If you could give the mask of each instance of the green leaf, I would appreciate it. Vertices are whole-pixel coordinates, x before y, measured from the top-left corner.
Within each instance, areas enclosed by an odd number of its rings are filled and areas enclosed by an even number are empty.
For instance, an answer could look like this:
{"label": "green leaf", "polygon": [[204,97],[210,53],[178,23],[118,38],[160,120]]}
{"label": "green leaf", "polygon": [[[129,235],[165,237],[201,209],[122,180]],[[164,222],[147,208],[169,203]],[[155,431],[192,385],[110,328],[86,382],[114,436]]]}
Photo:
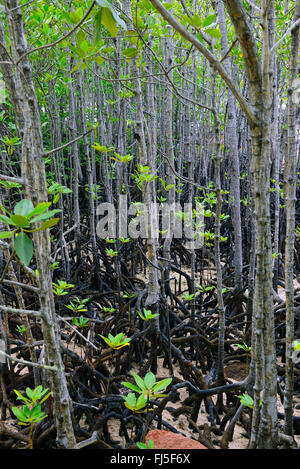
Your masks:
{"label": "green leaf", "polygon": [[45,413],[41,412],[41,405],[39,404],[35,406],[31,411],[31,418],[41,417],[42,416],[40,415]]}
{"label": "green leaf", "polygon": [[30,410],[28,406],[23,406],[23,411],[24,415],[28,418],[30,417]]}
{"label": "green leaf", "polygon": [[142,393],[138,398],[136,402],[136,408],[139,409],[144,408],[147,402],[147,401]]}
{"label": "green leaf", "polygon": [[51,204],[51,202],[44,202],[37,205],[34,210],[27,214],[27,216],[29,219],[36,215],[40,214],[46,211]]}
{"label": "green leaf", "polygon": [[121,382],[122,385],[132,390],[137,392],[141,392],[140,388],[139,388],[135,385],[128,382]]}
{"label": "green leaf", "polygon": [[202,26],[204,28],[208,27],[209,26],[213,23],[215,22],[216,18],[216,14],[213,14],[209,16],[203,21]]}
{"label": "green leaf", "polygon": [[96,0],[96,3],[101,6],[101,7],[110,9],[111,8],[111,4],[106,0]]}
{"label": "green leaf", "polygon": [[253,408],[254,402],[251,396],[246,393],[245,393],[242,395],[237,396],[240,398],[241,405],[242,404],[247,407],[252,408]]}
{"label": "green leaf", "polygon": [[147,446],[148,444],[149,449],[153,449],[154,448],[154,444],[153,440],[149,439],[147,442]]}
{"label": "green leaf", "polygon": [[296,341],[294,341],[293,344],[294,351],[300,350],[300,342]]}
{"label": "green leaf", "polygon": [[196,27],[201,28],[202,26],[202,22],[199,16],[200,15],[195,14],[192,19],[193,22]]}
{"label": "green leaf", "polygon": [[79,46],[83,41],[87,40],[86,39],[86,36],[84,32],[82,30],[78,30],[80,31],[76,34],[76,41]]}
{"label": "green leaf", "polygon": [[105,337],[100,334],[99,335],[107,344],[108,345],[110,346],[111,342],[108,338]]}
{"label": "green leaf", "polygon": [[135,45],[137,44],[137,32],[134,30],[127,30],[125,34],[131,42]]}
{"label": "green leaf", "polygon": [[50,228],[56,225],[60,219],[58,218],[53,218],[53,219],[46,221],[38,228],[33,230],[30,230],[30,232],[34,232],[44,230],[48,228]]}
{"label": "green leaf", "polygon": [[69,14],[69,17],[73,24],[77,24],[80,20],[81,19],[78,13],[76,12],[71,11]]}
{"label": "green leaf", "polygon": [[60,197],[60,193],[58,193],[54,196],[53,200],[53,204],[55,204],[59,201]]}
{"label": "green leaf", "polygon": [[78,62],[72,69],[70,72],[70,75],[79,69],[81,65],[81,62]]}
{"label": "green leaf", "polygon": [[34,209],[33,203],[29,200],[25,199],[23,199],[15,205],[14,212],[15,215],[22,215],[25,217],[33,211]]}
{"label": "green leaf", "polygon": [[16,253],[22,262],[27,266],[29,265],[33,255],[33,244],[29,237],[26,234],[22,232],[15,238],[14,245],[14,246]]}
{"label": "green leaf", "polygon": [[153,391],[157,392],[158,391],[162,390],[168,387],[171,382],[172,382],[172,378],[168,378],[163,380],[162,380],[158,382],[154,387],[153,385]]}
{"label": "green leaf", "polygon": [[[40,404],[41,404],[48,399],[51,394],[51,391],[49,392],[48,393],[40,402]],[[45,390],[48,391],[48,388]]]}
{"label": "green leaf", "polygon": [[145,375],[144,382],[148,389],[152,389],[156,381],[155,375],[151,372],[149,372]]}
{"label": "green leaf", "polygon": [[22,421],[25,422],[27,421],[27,419],[23,412],[17,407],[12,407],[12,411],[17,418]]}
{"label": "green leaf", "polygon": [[33,393],[33,392],[28,386],[26,389],[26,393],[29,398],[32,399]]}
{"label": "green leaf", "polygon": [[95,56],[94,61],[99,65],[100,65],[104,62],[104,58],[103,58],[100,56],[96,57]]}
{"label": "green leaf", "polygon": [[126,402],[133,407],[136,405],[136,398],[134,394],[133,393],[129,393],[126,398]]}
{"label": "green leaf", "polygon": [[148,449],[147,445],[146,444],[141,442],[137,442],[136,444],[139,449]]}
{"label": "green leaf", "polygon": [[18,391],[14,389],[14,391],[18,397],[17,396],[17,400],[21,400],[27,403],[30,401],[25,397]]}
{"label": "green leaf", "polygon": [[7,239],[13,237],[14,231],[9,231],[5,232],[0,232],[0,239]]}
{"label": "green leaf", "polygon": [[206,31],[205,32],[214,38],[219,39],[221,38],[221,34],[219,29],[212,28],[208,28],[204,30]]}
{"label": "green leaf", "polygon": [[130,58],[131,58],[135,57],[137,53],[137,49],[134,47],[130,47],[122,51],[122,53],[125,57]]}
{"label": "green leaf", "polygon": [[2,215],[0,213],[0,221],[4,222],[4,223],[16,226],[14,222],[13,224],[10,219],[11,218],[6,217],[8,216]]}
{"label": "green leaf", "polygon": [[121,342],[122,338],[123,340],[124,334],[125,333],[120,332],[122,333],[117,334],[114,338],[114,342],[117,343]]}
{"label": "green leaf", "polygon": [[29,221],[32,223],[36,222],[41,221],[47,220],[57,213],[61,212],[61,210],[60,209],[56,209],[39,215],[35,217],[31,220]]}
{"label": "green leaf", "polygon": [[12,223],[16,226],[20,228],[29,227],[30,225],[29,219],[27,217],[17,214],[19,215],[11,215],[10,219]]}
{"label": "green leaf", "polygon": [[132,374],[134,378],[136,383],[141,390],[147,390],[147,388],[143,380],[143,379],[133,372],[132,373]]}
{"label": "green leaf", "polygon": [[107,29],[111,35],[111,36],[116,37],[118,33],[118,30],[116,22],[110,9],[108,8],[103,8],[102,12],[101,21],[102,23]]}
{"label": "green leaf", "polygon": [[104,10],[105,9],[109,10],[115,22],[124,29],[126,29],[126,25],[124,21],[120,18],[116,11],[110,3],[106,0],[96,0],[96,3],[102,7],[102,14]]}
{"label": "green leaf", "polygon": [[82,48],[77,46],[75,49],[76,52],[79,57],[83,59],[87,56],[86,55],[85,51],[81,49]]}

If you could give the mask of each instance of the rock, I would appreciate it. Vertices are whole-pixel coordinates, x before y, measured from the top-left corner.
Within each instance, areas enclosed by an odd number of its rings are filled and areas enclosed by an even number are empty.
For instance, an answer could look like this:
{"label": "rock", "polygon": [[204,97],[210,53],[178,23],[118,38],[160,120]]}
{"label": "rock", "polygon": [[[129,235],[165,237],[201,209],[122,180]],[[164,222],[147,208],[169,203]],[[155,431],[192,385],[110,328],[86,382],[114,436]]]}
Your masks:
{"label": "rock", "polygon": [[184,436],[169,431],[157,430],[150,430],[146,436],[145,441],[147,442],[150,438],[154,444],[154,449],[208,449],[200,443],[194,440]]}

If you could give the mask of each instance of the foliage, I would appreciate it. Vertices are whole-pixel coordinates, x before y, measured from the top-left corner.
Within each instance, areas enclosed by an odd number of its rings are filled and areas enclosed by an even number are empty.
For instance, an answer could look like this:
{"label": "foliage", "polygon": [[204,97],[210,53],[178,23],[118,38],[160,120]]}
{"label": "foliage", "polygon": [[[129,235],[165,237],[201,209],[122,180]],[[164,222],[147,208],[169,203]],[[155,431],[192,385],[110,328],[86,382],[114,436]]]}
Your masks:
{"label": "foliage", "polygon": [[155,376],[152,372],[148,372],[143,379],[132,371],[132,375],[135,381],[136,385],[132,384],[128,382],[122,382],[123,385],[132,390],[138,393],[143,395],[146,400],[154,398],[166,397],[166,395],[159,392],[167,388],[172,381],[172,378],[167,378],[157,382]]}
{"label": "foliage", "polygon": [[25,404],[21,409],[18,407],[12,407],[12,411],[19,421],[18,425],[30,426],[30,434],[29,438],[30,444],[30,449],[33,449],[32,434],[33,425],[39,422],[48,416],[42,411],[42,403],[46,401],[50,397],[51,391],[47,388],[45,389],[40,385],[33,389],[26,387],[26,397],[22,395],[19,391],[15,390],[13,391],[18,395],[17,400],[22,400]]}
{"label": "foliage", "polygon": [[136,446],[137,445],[139,449],[154,449],[154,444],[153,440],[149,439],[146,443],[138,442],[136,442]]}
{"label": "foliage", "polygon": [[131,338],[127,338],[124,333],[120,333],[115,336],[115,337],[111,334],[109,332],[108,337],[104,337],[103,335],[99,334],[99,335],[106,343],[109,347],[117,350],[125,346],[128,346],[130,341],[131,341]]}
{"label": "foliage", "polygon": [[[14,208],[14,213],[12,214],[1,205],[0,206],[0,210],[7,215],[0,215],[0,221],[14,227],[13,231],[5,231],[0,233],[0,239],[14,238],[14,248],[17,255],[24,264],[28,266],[33,256],[33,244],[31,240],[27,235],[26,232],[30,233],[47,229],[56,225],[59,220],[58,218],[51,218],[57,213],[62,211],[58,209],[47,211],[51,203],[41,203],[34,207],[31,201],[26,199],[23,199],[16,204]],[[31,228],[31,225],[38,222],[43,222],[38,228]]]}
{"label": "foliage", "polygon": [[74,297],[71,302],[67,305],[64,306],[69,309],[75,313],[79,313],[87,311],[87,310],[85,307],[85,302],[86,304],[89,300],[90,299],[85,299],[81,300],[77,297]]}
{"label": "foliage", "polygon": [[155,318],[156,317],[160,315],[157,313],[154,314],[150,311],[152,310],[148,310],[145,308],[143,308],[143,314],[139,311],[137,311],[139,315],[143,321],[148,321]]}
{"label": "foliage", "polygon": [[72,317],[72,321],[74,325],[75,326],[79,328],[89,327],[89,320],[88,318],[84,318],[82,315],[78,318],[74,317]]}
{"label": "foliage", "polygon": [[53,293],[57,296],[61,296],[66,295],[69,293],[65,290],[75,287],[74,286],[73,284],[68,284],[67,282],[58,280],[58,282],[57,283],[53,282],[52,285],[53,289]]}

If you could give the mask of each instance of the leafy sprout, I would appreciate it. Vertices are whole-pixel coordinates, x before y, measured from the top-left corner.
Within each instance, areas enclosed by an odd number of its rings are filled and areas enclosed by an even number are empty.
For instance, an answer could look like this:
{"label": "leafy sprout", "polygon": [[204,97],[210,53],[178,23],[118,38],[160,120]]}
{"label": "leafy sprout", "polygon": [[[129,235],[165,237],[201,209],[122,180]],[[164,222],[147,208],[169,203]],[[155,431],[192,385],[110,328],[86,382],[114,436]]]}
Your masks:
{"label": "leafy sprout", "polygon": [[[0,221],[13,227],[13,231],[5,231],[0,233],[0,239],[14,238],[14,248],[17,255],[24,264],[28,266],[33,256],[33,243],[26,233],[26,231],[30,233],[47,229],[52,227],[57,224],[60,218],[52,218],[57,213],[62,211],[58,209],[47,211],[51,203],[45,202],[38,204],[35,208],[31,201],[27,199],[23,199],[16,204],[14,208],[14,213],[12,214],[1,205],[0,206],[0,210],[5,214],[0,214]],[[43,222],[38,228],[31,227],[31,225],[38,222]]]}
{"label": "leafy sprout", "polygon": [[146,310],[148,309],[143,308],[144,315],[139,311],[137,311],[139,315],[143,321],[148,321],[160,315],[158,313],[152,314],[151,310]]}
{"label": "leafy sprout", "polygon": [[40,385],[33,389],[26,387],[26,396],[23,396],[19,391],[15,390],[13,391],[18,395],[17,400],[23,401],[25,405],[24,404],[21,410],[19,407],[12,407],[12,411],[19,421],[17,425],[30,426],[29,441],[29,448],[33,449],[32,433],[33,429],[33,425],[39,422],[48,416],[44,413],[41,408],[42,403],[46,401],[49,397],[51,393],[48,388],[45,389]]}
{"label": "leafy sprout", "polygon": [[131,341],[131,338],[127,338],[124,333],[120,333],[115,336],[115,337],[111,334],[109,332],[108,337],[105,337],[100,334],[99,335],[106,343],[107,345],[113,349],[117,350],[125,346],[128,346],[130,341]]}
{"label": "leafy sprout", "polygon": [[147,399],[143,396],[145,395],[141,395],[137,398],[134,393],[130,393],[126,396],[122,396],[122,397],[125,401],[125,406],[132,411],[136,413],[139,413],[146,412]]}
{"label": "leafy sprout", "polygon": [[172,378],[167,378],[160,381],[156,383],[156,377],[152,372],[148,372],[143,379],[132,371],[132,375],[134,379],[136,384],[134,384],[127,382],[121,382],[124,386],[138,393],[143,395],[147,399],[155,398],[166,397],[166,395],[159,392],[167,388],[172,381]]}
{"label": "leafy sprout", "polygon": [[89,300],[90,299],[86,299],[80,300],[78,297],[74,297],[71,302],[67,305],[63,305],[67,308],[76,313],[86,312],[87,310],[87,308],[85,308],[85,302],[86,304]]}
{"label": "leafy sprout", "polygon": [[74,317],[72,319],[73,324],[78,327],[81,328],[90,326],[89,325],[89,320],[88,318],[84,318],[82,315],[78,318]]}
{"label": "leafy sprout", "polygon": [[136,444],[139,449],[154,449],[154,444],[153,440],[149,439],[146,443],[138,442]]}
{"label": "leafy sprout", "polygon": [[[243,394],[238,396],[239,400],[240,399],[241,404],[242,404],[246,407],[253,409],[254,403],[253,399],[249,394],[245,393],[244,392]],[[260,405],[262,404],[262,400],[260,400]]]}
{"label": "leafy sprout", "polygon": [[58,280],[58,282],[57,283],[53,282],[52,285],[53,291],[56,296],[61,296],[66,295],[69,293],[64,290],[72,288],[75,286],[72,284],[68,284],[67,282]]}
{"label": "leafy sprout", "polygon": [[294,351],[300,350],[300,342],[296,341],[293,342],[293,347]]}

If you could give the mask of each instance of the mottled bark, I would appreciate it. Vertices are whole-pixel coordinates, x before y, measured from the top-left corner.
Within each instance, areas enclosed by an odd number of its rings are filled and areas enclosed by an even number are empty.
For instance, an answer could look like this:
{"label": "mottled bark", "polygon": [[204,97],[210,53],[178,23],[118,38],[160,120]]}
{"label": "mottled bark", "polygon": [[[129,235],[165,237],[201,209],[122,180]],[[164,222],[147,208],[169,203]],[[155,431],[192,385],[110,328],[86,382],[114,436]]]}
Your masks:
{"label": "mottled bark", "polygon": [[[286,304],[286,376],[284,398],[285,420],[285,433],[293,437],[293,395],[294,387],[292,354],[293,352],[294,327],[294,286],[293,279],[295,228],[295,214],[297,171],[297,157],[296,134],[297,111],[298,107],[296,98],[299,91],[297,87],[297,76],[300,27],[299,25],[291,31],[291,41],[289,71],[288,105],[287,114],[287,152],[285,162],[284,185],[285,199],[286,221],[285,258],[285,282]],[[296,0],[293,22],[299,19],[300,15],[300,0]]]}
{"label": "mottled bark", "polygon": [[[47,364],[56,367],[57,371],[49,374],[53,398],[56,423],[58,445],[65,448],[72,448],[76,445],[71,416],[71,401],[69,395],[60,352],[60,343],[53,299],[51,273],[49,264],[50,254],[50,238],[49,229],[36,232],[33,236],[37,266],[39,273],[39,297],[43,326],[43,332],[47,355]],[[27,56],[21,60],[17,69],[11,71],[10,80],[14,80],[14,86],[10,87],[11,95],[11,100],[16,111],[17,125],[22,128],[22,175],[28,182],[24,189],[25,197],[31,200],[34,205],[48,200],[45,170],[43,159],[43,146],[40,119],[29,59]],[[27,52],[27,43],[24,32],[22,15],[19,6],[18,0],[6,0],[5,5],[7,18],[8,32],[11,41],[13,58],[17,60]],[[20,108],[22,115],[18,121]],[[0,27],[3,32],[3,23]]]}

